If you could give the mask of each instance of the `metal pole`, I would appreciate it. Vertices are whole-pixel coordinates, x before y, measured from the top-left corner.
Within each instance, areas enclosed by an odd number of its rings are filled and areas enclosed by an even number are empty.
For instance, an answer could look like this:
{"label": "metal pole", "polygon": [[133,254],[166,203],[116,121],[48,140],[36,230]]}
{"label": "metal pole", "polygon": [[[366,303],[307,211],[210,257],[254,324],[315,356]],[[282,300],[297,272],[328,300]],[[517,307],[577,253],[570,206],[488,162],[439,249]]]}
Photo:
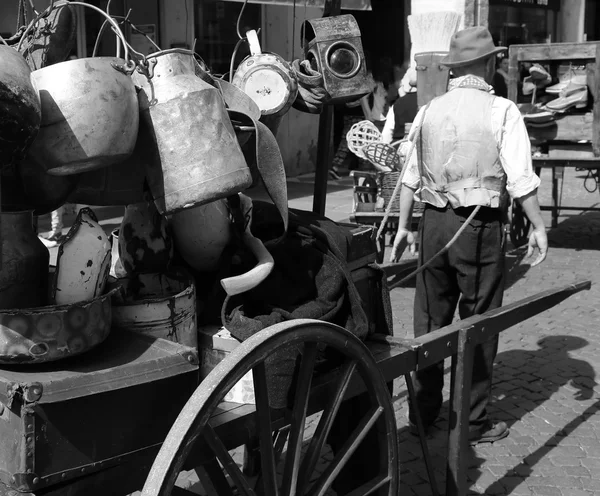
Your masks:
{"label": "metal pole", "polygon": [[[327,183],[329,171],[333,157],[332,143],[333,131],[333,107],[330,105],[325,105],[320,115],[319,122],[318,140],[317,149],[317,160],[315,176],[313,203],[313,212],[324,215],[325,211],[327,188]],[[341,10],[341,0],[325,0],[323,17],[339,15]]]}

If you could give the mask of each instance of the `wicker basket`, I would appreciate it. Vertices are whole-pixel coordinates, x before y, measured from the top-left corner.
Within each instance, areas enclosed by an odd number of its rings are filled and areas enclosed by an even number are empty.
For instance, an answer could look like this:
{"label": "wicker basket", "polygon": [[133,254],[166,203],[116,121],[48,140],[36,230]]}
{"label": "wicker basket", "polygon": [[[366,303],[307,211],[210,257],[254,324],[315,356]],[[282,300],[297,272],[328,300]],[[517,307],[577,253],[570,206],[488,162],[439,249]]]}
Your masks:
{"label": "wicker basket", "polygon": [[[392,194],[395,188],[401,173],[397,170],[392,172],[378,172],[376,177],[377,189],[377,196],[376,200],[375,211],[380,212],[385,212],[391,199]],[[390,212],[393,214],[398,214],[400,210],[400,194],[397,194]],[[421,202],[415,202],[413,209],[413,215],[422,213],[425,205]]]}

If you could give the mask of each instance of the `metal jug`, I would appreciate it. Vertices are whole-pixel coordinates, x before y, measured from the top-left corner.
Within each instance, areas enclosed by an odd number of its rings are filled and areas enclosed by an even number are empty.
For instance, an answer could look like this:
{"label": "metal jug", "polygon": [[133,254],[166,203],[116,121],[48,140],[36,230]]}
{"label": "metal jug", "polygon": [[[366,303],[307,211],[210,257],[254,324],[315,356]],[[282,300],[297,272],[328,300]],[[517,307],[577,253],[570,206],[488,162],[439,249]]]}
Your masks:
{"label": "metal jug", "polygon": [[191,207],[205,204],[243,190],[251,185],[252,177],[241,150],[219,89],[196,76],[194,53],[188,50],[172,49],[151,54],[148,58],[150,63],[148,74],[134,73],[134,80],[141,89],[138,95],[141,116],[149,125],[152,141],[149,145],[157,147],[156,159],[147,165],[147,179],[158,210],[162,214],[171,214]]}

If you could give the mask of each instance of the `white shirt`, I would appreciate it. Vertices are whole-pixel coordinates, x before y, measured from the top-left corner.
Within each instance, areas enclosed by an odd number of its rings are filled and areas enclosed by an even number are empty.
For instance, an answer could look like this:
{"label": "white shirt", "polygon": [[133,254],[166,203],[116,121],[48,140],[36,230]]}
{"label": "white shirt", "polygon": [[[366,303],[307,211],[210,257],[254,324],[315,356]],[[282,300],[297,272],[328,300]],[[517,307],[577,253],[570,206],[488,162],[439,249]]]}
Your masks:
{"label": "white shirt", "polygon": [[[520,198],[538,188],[540,180],[533,170],[531,155],[531,146],[527,130],[520,111],[512,101],[501,97],[497,97],[493,100],[491,112],[491,122],[492,130],[500,149],[499,157],[507,178],[507,191],[512,199]],[[412,189],[418,190],[420,183],[417,151],[413,148],[402,183]],[[412,146],[417,129],[423,118],[423,113],[428,106],[423,106],[419,111],[414,121],[408,136],[408,142],[403,149],[408,151]],[[417,193],[414,199],[418,200]]]}

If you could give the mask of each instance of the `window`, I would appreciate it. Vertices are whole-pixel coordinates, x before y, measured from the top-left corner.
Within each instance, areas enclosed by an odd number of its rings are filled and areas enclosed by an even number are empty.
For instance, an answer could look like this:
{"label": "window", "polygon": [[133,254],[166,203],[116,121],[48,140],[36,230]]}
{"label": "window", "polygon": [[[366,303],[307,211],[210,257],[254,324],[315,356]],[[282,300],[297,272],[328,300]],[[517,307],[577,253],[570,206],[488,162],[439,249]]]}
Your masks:
{"label": "window", "polygon": [[[195,0],[195,15],[196,51],[206,63],[211,72],[215,74],[224,74],[230,71],[231,60],[236,44],[239,40],[237,32],[237,20],[243,4],[238,2],[215,0]],[[243,37],[246,31],[252,29],[258,30],[261,26],[261,6],[256,4],[248,3],[244,10],[240,25],[241,33]],[[242,43],[235,57],[234,68],[250,53],[246,43]]]}

